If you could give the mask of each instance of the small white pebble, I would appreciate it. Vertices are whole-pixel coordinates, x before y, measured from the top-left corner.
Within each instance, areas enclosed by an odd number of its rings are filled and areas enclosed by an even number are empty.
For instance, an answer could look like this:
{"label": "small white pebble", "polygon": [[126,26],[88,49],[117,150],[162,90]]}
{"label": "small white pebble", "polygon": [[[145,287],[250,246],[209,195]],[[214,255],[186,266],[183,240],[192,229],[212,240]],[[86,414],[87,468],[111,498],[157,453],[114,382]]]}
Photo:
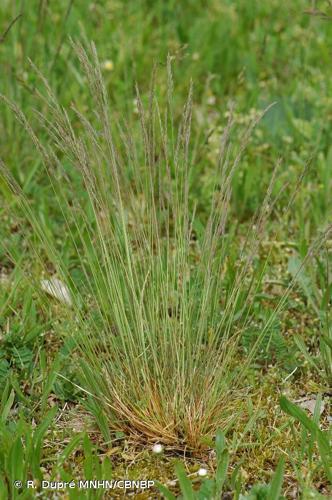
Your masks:
{"label": "small white pebble", "polygon": [[163,447],[162,445],[157,443],[158,444],[154,444],[152,448],[153,453],[159,454],[163,452]]}
{"label": "small white pebble", "polygon": [[204,477],[206,476],[208,472],[207,469],[203,468],[200,468],[197,473],[199,475],[197,476]]}

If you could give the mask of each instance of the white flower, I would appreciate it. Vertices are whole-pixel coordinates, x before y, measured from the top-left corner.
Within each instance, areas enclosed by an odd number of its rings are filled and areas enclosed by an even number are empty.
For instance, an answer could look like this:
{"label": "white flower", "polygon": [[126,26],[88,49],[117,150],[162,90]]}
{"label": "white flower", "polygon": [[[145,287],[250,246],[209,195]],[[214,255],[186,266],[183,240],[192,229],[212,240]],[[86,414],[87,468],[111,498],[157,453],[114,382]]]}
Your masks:
{"label": "white flower", "polygon": [[63,282],[56,278],[52,278],[48,280],[41,280],[40,284],[43,291],[62,302],[70,306],[72,305],[72,301],[69,289]]}
{"label": "white flower", "polygon": [[134,99],[133,100],[133,110],[135,114],[139,114],[138,101],[138,99],[136,98]]}
{"label": "white flower", "polygon": [[158,454],[162,453],[163,449],[163,446],[160,444],[157,443],[153,445],[152,449],[153,453]]}
{"label": "white flower", "polygon": [[200,468],[197,473],[199,475],[197,476],[204,477],[206,476],[208,472],[207,469],[203,468]]}
{"label": "white flower", "polygon": [[107,71],[113,71],[114,67],[114,64],[112,60],[105,60],[102,64],[102,68]]}
{"label": "white flower", "polygon": [[210,105],[214,105],[216,102],[216,97],[214,95],[210,95],[207,99],[207,104]]}

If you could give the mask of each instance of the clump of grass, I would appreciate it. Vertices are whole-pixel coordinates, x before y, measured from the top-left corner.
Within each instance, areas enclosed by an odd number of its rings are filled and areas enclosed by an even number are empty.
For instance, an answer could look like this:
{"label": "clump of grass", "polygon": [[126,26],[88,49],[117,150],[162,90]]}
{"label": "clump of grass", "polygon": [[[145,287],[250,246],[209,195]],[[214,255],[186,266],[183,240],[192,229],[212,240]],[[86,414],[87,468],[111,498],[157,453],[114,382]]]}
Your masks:
{"label": "clump of grass", "polygon": [[[137,90],[140,134],[136,136],[133,129],[115,119],[111,113],[95,47],[88,54],[80,44],[74,44],[94,101],[94,122],[73,106],[71,110],[62,109],[44,77],[35,69],[47,92],[37,92],[44,110],[36,113],[50,140],[47,146],[40,140],[23,114],[14,104],[5,99],[29,134],[43,160],[74,257],[69,265],[62,257],[62,245],[58,243],[3,166],[2,173],[28,218],[41,245],[32,242],[36,257],[45,269],[50,261],[55,274],[70,288],[72,308],[68,308],[68,317],[76,343],[82,389],[96,400],[107,417],[110,429],[128,432],[144,440],[149,439],[181,449],[199,450],[218,428],[226,429],[241,412],[241,401],[249,389],[244,387],[246,372],[260,343],[286,299],[288,290],[268,316],[249,352],[238,365],[240,337],[251,322],[257,292],[260,288],[265,268],[257,257],[266,222],[274,206],[272,197],[277,169],[273,174],[266,195],[245,240],[238,245],[236,256],[227,217],[231,198],[232,179],[254,128],[266,110],[254,119],[244,134],[237,149],[232,146],[232,113],[221,137],[217,169],[218,174],[208,219],[204,228],[195,212],[195,202],[190,195],[191,172],[193,168],[190,143],[193,91],[191,86],[178,128],[173,115],[171,63],[168,59],[167,103],[162,113],[153,82],[148,102],[144,105]],[[73,265],[80,274],[79,280],[72,271]]]}

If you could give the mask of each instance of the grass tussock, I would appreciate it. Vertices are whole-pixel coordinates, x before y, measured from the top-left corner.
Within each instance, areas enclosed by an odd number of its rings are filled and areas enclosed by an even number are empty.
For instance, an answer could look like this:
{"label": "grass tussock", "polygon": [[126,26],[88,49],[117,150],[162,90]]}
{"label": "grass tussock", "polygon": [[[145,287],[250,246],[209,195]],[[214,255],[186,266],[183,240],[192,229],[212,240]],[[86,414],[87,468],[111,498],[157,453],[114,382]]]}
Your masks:
{"label": "grass tussock", "polygon": [[[236,240],[228,221],[233,179],[253,130],[267,109],[255,117],[236,146],[232,143],[233,115],[231,106],[227,125],[220,137],[215,186],[211,198],[208,217],[203,223],[196,215],[196,201],[190,193],[192,173],[195,168],[190,140],[194,90],[191,86],[178,126],[173,114],[173,87],[171,61],[167,63],[167,96],[162,107],[152,78],[149,100],[144,104],[137,89],[139,132],[115,117],[111,112],[96,51],[93,45],[87,53],[79,43],[74,45],[95,103],[91,120],[73,105],[70,111],[61,107],[47,82],[35,67],[44,90],[38,93],[40,110],[35,112],[49,139],[47,146],[41,141],[22,112],[12,103],[5,99],[30,136],[41,157],[54,193],[59,216],[66,228],[67,243],[73,248],[73,263],[64,262],[59,247],[17,184],[2,167],[2,172],[42,245],[33,247],[36,258],[45,270],[45,278],[49,277],[50,262],[54,275],[69,287],[72,302],[66,320],[75,342],[82,389],[96,400],[106,415],[110,429],[125,431],[143,440],[156,440],[179,449],[187,448],[197,451],[214,435],[217,428],[228,429],[242,414],[242,401],[250,390],[246,385],[246,374],[261,340],[265,339],[290,290],[292,283],[275,307],[267,311],[266,320],[246,355],[241,350],[241,337],[252,327],[255,299],[260,290],[266,264],[257,259],[267,220],[281,192],[275,193],[276,167],[266,194],[245,238]],[[77,190],[77,183],[84,186],[84,190]],[[313,254],[317,241],[308,253]]]}

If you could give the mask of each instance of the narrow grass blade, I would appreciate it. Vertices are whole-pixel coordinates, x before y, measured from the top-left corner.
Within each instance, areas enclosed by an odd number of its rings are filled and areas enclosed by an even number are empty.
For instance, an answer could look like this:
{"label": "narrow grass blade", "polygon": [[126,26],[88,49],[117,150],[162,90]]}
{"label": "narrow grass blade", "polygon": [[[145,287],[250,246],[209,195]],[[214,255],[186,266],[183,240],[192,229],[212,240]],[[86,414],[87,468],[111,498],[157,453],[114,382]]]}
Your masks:
{"label": "narrow grass blade", "polygon": [[281,396],[280,401],[280,406],[283,411],[293,417],[301,423],[306,429],[315,434],[320,431],[318,427],[307,415],[304,410],[300,408],[295,404],[289,401],[285,396]]}
{"label": "narrow grass blade", "polygon": [[190,480],[187,476],[184,467],[182,463],[177,463],[175,467],[176,472],[179,482],[181,489],[181,491],[183,495],[186,500],[195,500],[195,494]]}
{"label": "narrow grass blade", "polygon": [[282,457],[279,462],[270,485],[268,496],[269,500],[279,500],[281,493],[283,481],[284,471],[285,461],[283,457]]}
{"label": "narrow grass blade", "polygon": [[9,453],[8,461],[9,465],[10,477],[12,481],[18,480],[23,482],[25,478],[23,477],[24,469],[24,451],[20,435],[18,436],[11,446]]}
{"label": "narrow grass blade", "polygon": [[216,437],[216,449],[217,459],[216,482],[216,494],[217,498],[221,497],[223,486],[227,476],[227,471],[229,463],[229,455],[228,451],[225,447],[225,438],[224,433],[218,429]]}
{"label": "narrow grass blade", "polygon": [[83,468],[84,466],[84,475],[85,479],[90,480],[94,479],[93,478],[93,452],[91,442],[86,433],[83,438],[84,461]]}
{"label": "narrow grass blade", "polygon": [[217,497],[218,499],[220,495],[221,496],[224,483],[226,479],[227,475],[227,471],[229,463],[229,454],[227,450],[224,450],[218,462],[218,464],[216,474],[216,491]]}
{"label": "narrow grass blade", "polygon": [[33,439],[32,456],[30,457],[31,463],[31,467],[33,474],[36,479],[42,479],[43,475],[40,468],[41,456],[42,447],[43,441],[44,436],[52,422],[54,418],[57,411],[57,407],[53,407],[49,412],[44,418],[43,421],[37,429],[34,434]]}
{"label": "narrow grass blade", "polygon": [[5,404],[1,414],[1,420],[2,422],[6,422],[9,413],[14,401],[15,397],[15,392],[13,389],[10,393],[8,398]]}
{"label": "narrow grass blade", "polygon": [[155,483],[157,487],[164,497],[168,500],[176,500],[176,496],[174,496],[172,492],[165,486],[159,482],[156,481]]}
{"label": "narrow grass blade", "polygon": [[78,446],[81,443],[83,436],[81,433],[75,436],[74,436],[72,440],[70,441],[61,454],[58,461],[58,467],[62,466],[65,461]]}
{"label": "narrow grass blade", "polygon": [[322,335],[321,338],[326,345],[332,350],[332,339],[331,339],[325,335]]}
{"label": "narrow grass blade", "polygon": [[296,419],[308,430],[312,433],[315,438],[317,442],[323,465],[328,478],[332,483],[331,458],[332,458],[331,451],[331,447],[328,439],[326,435],[322,432],[318,426],[313,420],[309,418],[303,410],[296,405],[290,402],[286,397],[282,396],[280,399],[280,405],[282,410]]}

